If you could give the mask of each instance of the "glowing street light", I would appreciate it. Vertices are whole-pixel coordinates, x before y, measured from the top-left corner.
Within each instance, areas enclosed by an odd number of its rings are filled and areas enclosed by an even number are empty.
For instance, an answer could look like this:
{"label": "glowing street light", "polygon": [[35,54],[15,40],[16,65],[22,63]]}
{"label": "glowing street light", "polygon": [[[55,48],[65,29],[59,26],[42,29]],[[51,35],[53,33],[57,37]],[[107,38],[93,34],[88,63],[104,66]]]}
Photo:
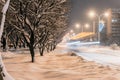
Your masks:
{"label": "glowing street light", "polygon": [[105,12],[104,15],[105,17],[109,17],[109,13],[107,12]]}
{"label": "glowing street light", "polygon": [[[102,16],[107,17],[109,16],[109,13],[107,12],[104,13],[99,15],[94,12],[95,11],[90,11],[89,14],[89,16],[93,18],[94,17],[98,17],[98,20],[99,22],[98,23],[100,28],[101,18]],[[100,32],[98,27],[98,40],[100,43]],[[93,31],[94,31],[94,30],[93,29]]]}
{"label": "glowing street light", "polygon": [[76,29],[77,28],[80,28],[80,24],[76,23],[78,24],[75,24]]}
{"label": "glowing street light", "polygon": [[85,24],[85,28],[89,28],[91,26],[88,24],[89,23]]}
{"label": "glowing street light", "polygon": [[98,17],[104,16],[107,17],[109,16],[109,13],[107,12],[103,12],[105,13],[98,15],[98,13],[97,15],[95,11],[91,10],[89,13],[89,17],[91,17],[92,18],[97,16]]}
{"label": "glowing street light", "polygon": [[94,15],[96,15],[94,11],[90,11],[89,14],[89,16],[92,18],[96,16]]}
{"label": "glowing street light", "polygon": [[73,33],[73,30],[70,30],[71,33]]}

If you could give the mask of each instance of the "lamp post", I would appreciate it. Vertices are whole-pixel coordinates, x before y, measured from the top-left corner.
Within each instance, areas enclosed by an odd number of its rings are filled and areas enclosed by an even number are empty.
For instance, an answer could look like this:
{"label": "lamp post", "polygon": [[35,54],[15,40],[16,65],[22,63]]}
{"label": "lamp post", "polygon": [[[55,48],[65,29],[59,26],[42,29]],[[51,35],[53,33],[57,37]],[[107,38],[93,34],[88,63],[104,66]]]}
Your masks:
{"label": "lamp post", "polygon": [[[108,17],[109,15],[109,13],[107,12],[104,13],[99,15],[100,14],[97,14],[93,11],[92,10],[89,14],[89,16],[93,18],[93,17],[97,16],[95,17],[98,17],[98,40],[100,43],[100,31],[99,31],[101,20],[102,15],[103,16]],[[93,27],[95,27],[94,25]],[[94,31],[94,30],[93,29],[93,31]]]}
{"label": "lamp post", "polygon": [[100,29],[99,31],[101,22],[101,17],[103,16],[107,18],[109,15],[109,13],[107,12],[104,13],[96,16],[98,16],[98,22],[99,20],[98,25],[99,25],[98,30],[98,40],[100,43],[100,37],[101,39],[100,33]]}
{"label": "lamp post", "polygon": [[83,26],[81,24],[77,23],[75,25],[76,30],[77,29],[81,29],[81,32],[83,32]]}
{"label": "lamp post", "polygon": [[[95,13],[92,9],[89,13],[89,17],[94,18],[96,14],[96,11]],[[93,21],[93,33],[95,33],[95,21]]]}
{"label": "lamp post", "polygon": [[76,29],[77,28],[80,28],[80,24],[76,23],[78,24],[75,24]]}
{"label": "lamp post", "polygon": [[71,33],[73,33],[73,30],[70,30]]}
{"label": "lamp post", "polygon": [[77,23],[76,22],[75,27],[77,30],[78,33],[80,28],[81,27],[79,23]]}
{"label": "lamp post", "polygon": [[84,26],[86,26],[84,27],[88,29],[90,26],[87,22]]}
{"label": "lamp post", "polygon": [[[84,27],[87,28],[91,27],[89,26],[91,25],[87,23],[82,26],[81,25],[77,23],[76,25],[75,23],[75,28],[77,29],[81,28],[81,32],[85,31],[84,30]],[[69,31],[72,32],[73,32],[73,30]]]}
{"label": "lamp post", "polygon": [[98,25],[98,40],[100,43],[100,30],[99,32],[100,24],[100,19],[102,15],[98,16],[98,22],[99,20]]}
{"label": "lamp post", "polygon": [[95,25],[96,24],[95,21],[93,21],[93,33],[97,32],[96,31],[95,28],[96,30]]}

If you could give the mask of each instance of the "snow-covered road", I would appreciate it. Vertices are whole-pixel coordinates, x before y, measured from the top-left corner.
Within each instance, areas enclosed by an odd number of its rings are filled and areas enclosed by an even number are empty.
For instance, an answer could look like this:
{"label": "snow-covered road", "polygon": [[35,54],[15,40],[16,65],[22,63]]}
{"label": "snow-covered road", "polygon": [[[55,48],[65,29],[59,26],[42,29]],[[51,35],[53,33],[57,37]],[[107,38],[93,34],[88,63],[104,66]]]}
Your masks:
{"label": "snow-covered road", "polygon": [[81,52],[83,53],[79,52],[75,52],[78,53],[76,54],[82,57],[87,60],[92,61],[96,61],[94,62],[100,63],[105,65],[109,65],[113,67],[120,67],[120,56],[110,55],[112,54],[106,53],[107,54],[100,53],[102,54],[98,53],[93,53],[95,52],[91,53],[87,53]]}
{"label": "snow-covered road", "polygon": [[120,67],[120,50],[113,50],[109,47],[106,47],[102,46],[104,47],[99,46],[78,46],[78,44],[80,45],[80,43],[77,43],[76,45],[76,43],[73,45],[74,44],[66,46],[65,44],[60,46],[65,47],[65,51],[70,51],[74,52],[79,56],[83,57],[85,59],[90,61],[94,61],[101,64],[106,65],[108,65],[112,67],[118,67],[116,68]]}

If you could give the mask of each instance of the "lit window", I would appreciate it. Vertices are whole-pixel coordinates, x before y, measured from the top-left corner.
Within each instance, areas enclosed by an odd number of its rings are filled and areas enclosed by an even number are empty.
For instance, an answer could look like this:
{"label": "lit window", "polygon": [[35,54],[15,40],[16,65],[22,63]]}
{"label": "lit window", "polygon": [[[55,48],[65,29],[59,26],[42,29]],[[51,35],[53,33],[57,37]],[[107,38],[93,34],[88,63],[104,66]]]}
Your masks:
{"label": "lit window", "polygon": [[112,19],[112,21],[113,23],[119,21],[116,19]]}

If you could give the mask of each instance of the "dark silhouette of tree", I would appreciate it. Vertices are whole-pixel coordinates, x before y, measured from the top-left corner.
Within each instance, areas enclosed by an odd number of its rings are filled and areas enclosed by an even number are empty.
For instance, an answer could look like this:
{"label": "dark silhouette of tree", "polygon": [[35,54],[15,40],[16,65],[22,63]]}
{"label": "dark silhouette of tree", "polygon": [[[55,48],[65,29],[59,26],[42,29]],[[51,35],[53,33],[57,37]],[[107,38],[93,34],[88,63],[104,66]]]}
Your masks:
{"label": "dark silhouette of tree", "polygon": [[1,40],[2,45],[3,49],[3,51],[6,51],[6,36],[4,34]]}
{"label": "dark silhouette of tree", "polygon": [[[65,33],[65,32],[68,27],[68,21],[69,3],[70,3],[69,0],[11,0],[11,1],[8,14],[7,15],[7,20],[6,25],[9,25],[6,27],[14,28],[14,30],[15,31],[11,32],[11,35],[9,35],[9,39],[13,40],[12,39],[12,37],[14,37],[13,39],[17,38],[24,42],[28,45],[30,52],[32,60],[32,62],[34,62],[34,58],[35,54],[34,50],[37,46],[39,48],[40,54],[42,57],[45,50],[49,51],[48,52],[53,50],[55,49],[57,44],[61,41],[62,38]],[[8,34],[8,31],[6,31],[6,34]],[[12,41],[14,42],[16,41],[14,40]],[[15,34],[12,33],[17,33]]]}

